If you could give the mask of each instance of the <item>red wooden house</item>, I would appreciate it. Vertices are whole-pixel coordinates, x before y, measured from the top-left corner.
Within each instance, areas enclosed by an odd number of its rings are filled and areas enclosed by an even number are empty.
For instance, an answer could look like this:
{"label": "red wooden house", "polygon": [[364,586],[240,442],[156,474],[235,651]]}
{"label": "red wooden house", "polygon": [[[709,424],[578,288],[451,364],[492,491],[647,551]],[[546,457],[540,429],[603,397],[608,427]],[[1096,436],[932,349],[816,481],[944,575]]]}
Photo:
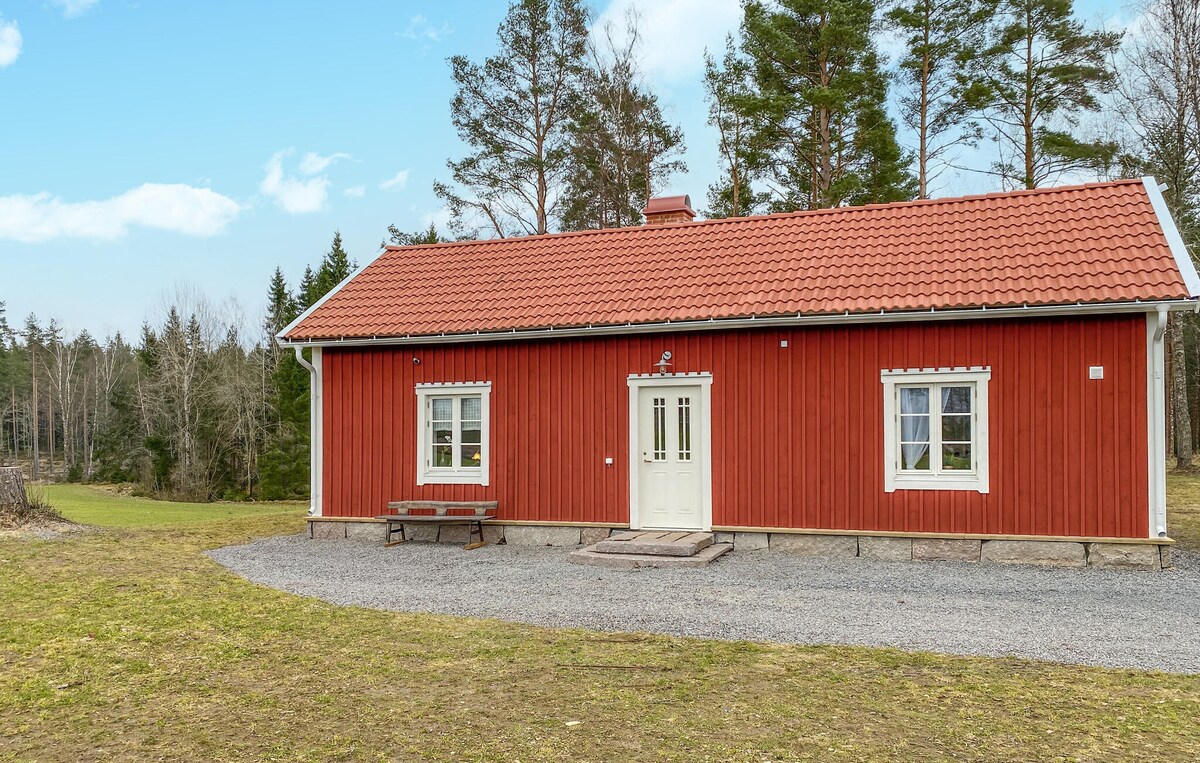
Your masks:
{"label": "red wooden house", "polygon": [[581,528],[695,529],[731,533],[984,541],[1034,538],[1077,542],[1166,544],[1163,335],[1169,310],[1195,310],[1200,282],[1154,180],[1144,179],[968,197],[695,222],[686,197],[653,200],[640,227],[388,249],[280,333],[281,344],[313,351],[313,522],[367,521],[394,499],[499,500],[499,519],[509,528],[556,527],[578,543]]}

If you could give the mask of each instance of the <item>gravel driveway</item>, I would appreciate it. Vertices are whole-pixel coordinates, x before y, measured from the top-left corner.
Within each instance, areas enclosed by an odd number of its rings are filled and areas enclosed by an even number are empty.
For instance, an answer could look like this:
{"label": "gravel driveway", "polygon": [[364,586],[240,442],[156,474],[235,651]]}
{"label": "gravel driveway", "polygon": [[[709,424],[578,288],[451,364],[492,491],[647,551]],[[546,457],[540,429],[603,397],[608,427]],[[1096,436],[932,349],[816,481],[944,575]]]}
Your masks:
{"label": "gravel driveway", "polygon": [[1059,569],[942,562],[889,562],[860,559],[815,560],[766,551],[730,553],[707,569],[613,571],[569,564],[566,549],[492,546],[466,552],[454,545],[412,543],[390,549],[371,542],[309,540],[306,536],[275,537],[210,552],[210,557],[253,582],[343,605],[501,619],[553,627],[579,627],[608,631],[638,631],[721,639],[884,646],[967,655],[1014,656],[1093,665],[1200,674],[1200,559],[1176,550],[1176,569],[1161,573]]}

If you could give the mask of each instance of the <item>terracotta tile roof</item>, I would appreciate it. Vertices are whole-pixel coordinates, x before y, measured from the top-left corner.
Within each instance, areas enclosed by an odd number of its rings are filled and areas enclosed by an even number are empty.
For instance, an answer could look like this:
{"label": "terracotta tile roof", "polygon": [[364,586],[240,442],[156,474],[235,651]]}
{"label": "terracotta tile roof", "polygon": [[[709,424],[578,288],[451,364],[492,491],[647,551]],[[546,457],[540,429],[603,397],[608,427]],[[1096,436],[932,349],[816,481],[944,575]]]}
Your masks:
{"label": "terracotta tile roof", "polygon": [[523,238],[390,248],[291,329],[285,337],[292,340],[409,336],[801,314],[808,315],[1176,299],[1190,296],[1141,179],[1061,188],[678,224],[556,234]]}

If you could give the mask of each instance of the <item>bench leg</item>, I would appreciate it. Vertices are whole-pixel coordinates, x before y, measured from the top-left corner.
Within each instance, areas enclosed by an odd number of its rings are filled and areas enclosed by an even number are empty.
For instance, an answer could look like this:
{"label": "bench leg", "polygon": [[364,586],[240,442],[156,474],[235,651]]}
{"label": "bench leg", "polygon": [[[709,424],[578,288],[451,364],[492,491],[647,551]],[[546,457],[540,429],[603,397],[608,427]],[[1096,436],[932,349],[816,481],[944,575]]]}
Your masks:
{"label": "bench leg", "polygon": [[[484,539],[481,521],[469,525],[468,545],[464,546],[464,550],[473,550],[487,545]],[[479,537],[479,542],[470,542],[472,537],[477,533]]]}
{"label": "bench leg", "polygon": [[[385,547],[390,547],[407,542],[403,523],[398,523],[398,529],[394,524],[389,522],[386,526]],[[392,541],[392,537],[397,531],[400,535],[400,541]]]}

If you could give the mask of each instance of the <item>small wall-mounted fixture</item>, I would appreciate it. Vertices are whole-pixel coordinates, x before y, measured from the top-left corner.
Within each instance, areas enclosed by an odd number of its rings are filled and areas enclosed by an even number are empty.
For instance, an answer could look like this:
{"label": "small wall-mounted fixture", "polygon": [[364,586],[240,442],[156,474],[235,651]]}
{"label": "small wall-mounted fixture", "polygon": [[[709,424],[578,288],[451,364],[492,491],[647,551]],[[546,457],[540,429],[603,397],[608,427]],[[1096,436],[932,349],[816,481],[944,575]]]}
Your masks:
{"label": "small wall-mounted fixture", "polygon": [[418,357],[413,357],[411,362],[415,365],[420,365],[421,361]]}
{"label": "small wall-mounted fixture", "polygon": [[788,340],[781,340],[780,343],[780,347],[783,348],[787,348],[788,346]]}
{"label": "small wall-mounted fixture", "polygon": [[1090,366],[1088,370],[1088,378],[1092,380],[1100,380],[1104,379],[1104,366]]}
{"label": "small wall-mounted fixture", "polygon": [[672,364],[669,362],[673,356],[670,351],[664,351],[659,362],[655,364],[660,374],[665,375]]}
{"label": "small wall-mounted fixture", "polygon": [[614,463],[614,459],[611,457],[606,457],[605,460],[605,465],[611,467]]}

